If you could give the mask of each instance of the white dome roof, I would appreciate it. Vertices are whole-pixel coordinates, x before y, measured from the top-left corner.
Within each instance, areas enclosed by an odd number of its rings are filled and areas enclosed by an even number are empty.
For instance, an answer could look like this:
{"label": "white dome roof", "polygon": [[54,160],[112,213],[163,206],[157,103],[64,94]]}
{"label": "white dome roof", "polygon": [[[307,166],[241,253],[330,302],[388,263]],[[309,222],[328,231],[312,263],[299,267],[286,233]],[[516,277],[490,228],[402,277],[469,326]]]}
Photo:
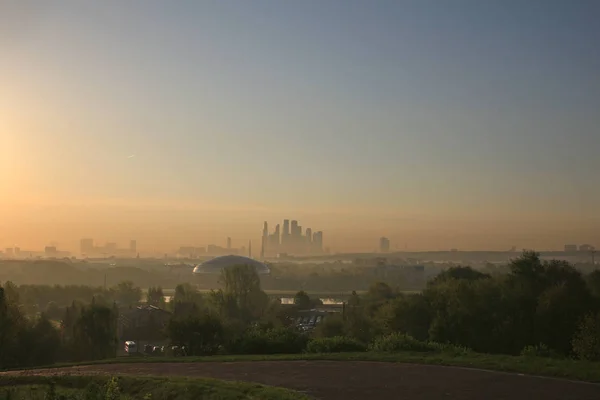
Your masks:
{"label": "white dome roof", "polygon": [[270,268],[262,262],[247,257],[234,255],[223,256],[217,257],[202,263],[196,266],[193,271],[194,274],[219,274],[223,269],[238,265],[250,265],[255,267],[258,274],[270,274]]}

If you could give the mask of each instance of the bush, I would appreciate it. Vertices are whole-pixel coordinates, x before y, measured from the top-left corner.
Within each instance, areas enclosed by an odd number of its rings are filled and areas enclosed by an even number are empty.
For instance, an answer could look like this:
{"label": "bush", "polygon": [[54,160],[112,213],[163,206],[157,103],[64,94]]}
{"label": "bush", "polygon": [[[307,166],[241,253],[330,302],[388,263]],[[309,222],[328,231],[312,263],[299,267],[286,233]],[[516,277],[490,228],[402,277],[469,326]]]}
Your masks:
{"label": "bush", "polygon": [[577,356],[578,358],[591,361],[600,361],[600,313],[587,315],[580,324],[577,331],[574,336],[572,342],[573,351]]}
{"label": "bush", "polygon": [[356,340],[345,336],[335,336],[337,337],[325,338],[320,338],[314,339],[308,343],[306,350],[309,353],[328,353],[351,352],[361,352],[366,351],[367,347],[363,344]]}
{"label": "bush", "polygon": [[436,345],[420,341],[406,334],[398,333],[392,333],[392,334],[376,338],[370,347],[370,351],[381,352],[400,352],[404,351],[427,352],[439,351],[439,349]]}
{"label": "bush", "polygon": [[308,337],[297,330],[292,328],[279,328],[263,330],[252,328],[239,338],[230,343],[228,351],[234,354],[296,354],[304,352],[309,339]]}
{"label": "bush", "polygon": [[428,342],[428,345],[434,350],[448,355],[457,356],[465,355],[473,352],[467,347],[448,343]]}
{"label": "bush", "polygon": [[523,349],[520,354],[521,356],[532,357],[560,358],[559,354],[551,349],[543,343],[533,346],[529,345],[524,348]]}
{"label": "bush", "polygon": [[315,337],[320,338],[343,336],[345,332],[345,326],[344,321],[342,317],[337,315],[331,315],[324,318],[322,322],[315,327],[314,333]]}

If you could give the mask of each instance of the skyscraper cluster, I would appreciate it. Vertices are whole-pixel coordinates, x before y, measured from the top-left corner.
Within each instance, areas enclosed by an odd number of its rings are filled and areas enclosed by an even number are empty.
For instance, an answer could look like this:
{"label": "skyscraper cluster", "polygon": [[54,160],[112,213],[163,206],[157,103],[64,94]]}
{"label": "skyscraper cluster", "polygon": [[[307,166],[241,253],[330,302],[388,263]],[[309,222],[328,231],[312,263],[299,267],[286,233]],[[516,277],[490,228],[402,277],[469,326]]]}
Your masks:
{"label": "skyscraper cluster", "polygon": [[311,228],[307,228],[304,232],[302,226],[298,225],[298,220],[283,220],[283,228],[282,231],[279,224],[276,225],[273,233],[269,233],[268,222],[264,222],[262,237],[262,248],[261,252],[263,256],[273,256],[284,253],[300,255],[317,254],[323,253],[323,231],[313,232]]}

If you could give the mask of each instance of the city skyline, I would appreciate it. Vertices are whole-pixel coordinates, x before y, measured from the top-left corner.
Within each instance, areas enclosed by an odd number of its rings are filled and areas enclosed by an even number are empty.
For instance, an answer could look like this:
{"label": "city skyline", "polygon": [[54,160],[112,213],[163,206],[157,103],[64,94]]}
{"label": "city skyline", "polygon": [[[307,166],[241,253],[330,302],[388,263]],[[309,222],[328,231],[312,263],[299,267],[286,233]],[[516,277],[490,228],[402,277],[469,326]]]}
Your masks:
{"label": "city skyline", "polygon": [[282,254],[305,255],[316,255],[323,254],[326,250],[323,245],[323,231],[314,231],[309,227],[305,228],[303,233],[303,228],[297,220],[283,219],[283,229],[280,228],[280,224],[276,224],[273,233],[270,233],[267,221],[264,221],[261,239],[261,258]]}
{"label": "city skyline", "polygon": [[225,237],[252,239],[256,254],[262,221],[280,221],[290,214],[308,226],[327,232],[327,245],[334,251],[374,251],[382,234],[391,240],[392,250],[537,248],[560,249],[567,243],[596,243],[600,235],[598,169],[600,84],[598,78],[600,32],[597,2],[516,1],[488,2],[461,0],[454,2],[425,1],[367,2],[357,0],[286,2],[267,1],[187,2],[144,1],[144,6],[115,0],[96,2],[53,1],[52,5],[0,1],[0,88],[0,247],[43,248],[54,243],[77,252],[79,238],[93,236],[102,241],[127,243],[134,236],[142,248],[171,251],[186,242],[215,243]]}
{"label": "city skyline", "polygon": [[[116,241],[105,241],[103,245],[97,245],[102,242],[89,237],[79,239],[77,248],[60,246],[54,241],[39,248],[14,245],[7,246],[0,243],[0,255],[11,257],[18,256],[27,258],[36,257],[47,257],[54,258],[74,255],[85,256],[116,256],[135,257],[141,253],[150,254],[196,256],[213,256],[231,254],[246,255],[250,248],[253,239],[248,240],[248,249],[243,245],[244,239],[235,240],[236,245],[243,244],[239,247],[233,246],[234,240],[231,236],[224,236],[221,241],[203,244],[190,244],[193,240],[169,249],[149,247],[138,249],[138,241],[134,239],[125,240],[129,247],[120,247]],[[313,232],[311,228],[306,228],[304,234],[297,220],[288,220],[283,220],[283,226],[287,223],[289,228],[287,247],[280,247],[286,240],[280,224],[276,224],[273,233],[269,232],[267,220],[263,222],[262,234],[258,240],[259,246],[257,257],[262,258],[275,256],[288,253],[292,255],[321,255],[335,253],[378,253],[448,251],[459,251],[458,247],[436,248],[438,249],[426,248],[416,249],[398,245],[392,246],[390,238],[383,236],[374,239],[361,251],[344,251],[331,248],[323,245],[323,231],[317,231]],[[563,251],[567,253],[575,252],[584,253],[595,252],[598,246],[589,241],[576,242],[571,241],[554,248],[531,248],[513,245],[509,248],[489,248],[481,249],[461,248],[460,251],[501,251],[516,252],[517,248],[541,251]],[[304,247],[294,247],[294,241],[292,233],[292,226],[297,234],[295,240],[304,239],[300,242]],[[312,241],[306,240],[310,232]]]}

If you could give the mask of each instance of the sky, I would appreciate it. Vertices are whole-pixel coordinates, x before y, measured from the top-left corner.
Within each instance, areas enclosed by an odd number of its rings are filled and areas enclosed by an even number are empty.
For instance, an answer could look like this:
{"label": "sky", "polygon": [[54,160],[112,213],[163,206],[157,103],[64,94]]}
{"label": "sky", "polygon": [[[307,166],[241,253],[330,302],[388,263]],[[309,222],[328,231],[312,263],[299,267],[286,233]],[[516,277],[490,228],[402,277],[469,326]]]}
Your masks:
{"label": "sky", "polygon": [[273,226],[284,218],[299,219],[301,226],[324,231],[324,243],[335,251],[368,251],[376,248],[379,236],[389,236],[394,250],[560,248],[567,243],[600,243],[600,186],[597,176],[600,166],[600,3],[594,0],[563,1],[545,0],[376,0],[304,0],[58,1],[0,0],[0,246],[40,247],[51,243],[75,250],[80,237],[125,243],[135,237],[141,249],[169,250],[183,245],[224,244],[228,235],[238,247],[260,236],[264,219]]}

